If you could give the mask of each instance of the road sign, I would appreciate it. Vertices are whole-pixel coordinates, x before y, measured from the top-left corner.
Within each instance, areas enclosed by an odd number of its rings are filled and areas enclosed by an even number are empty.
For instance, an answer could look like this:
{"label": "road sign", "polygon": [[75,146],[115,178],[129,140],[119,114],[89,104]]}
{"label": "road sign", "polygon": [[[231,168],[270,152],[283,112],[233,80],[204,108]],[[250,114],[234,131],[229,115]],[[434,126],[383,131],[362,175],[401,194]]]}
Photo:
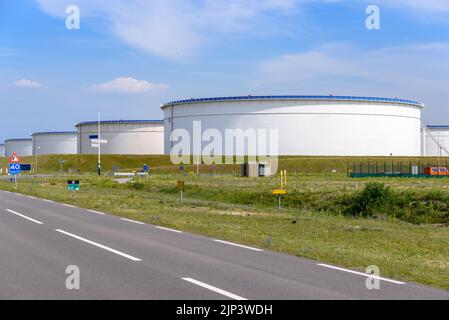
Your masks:
{"label": "road sign", "polygon": [[9,173],[12,175],[19,175],[21,172],[21,167],[20,163],[11,163],[9,167]]}
{"label": "road sign", "polygon": [[71,180],[67,181],[67,190],[70,191],[79,191],[80,189],[80,184],[79,180]]}
{"label": "road sign", "polygon": [[9,163],[20,163],[21,161],[21,159],[17,156],[18,155],[14,152],[9,160]]}
{"label": "road sign", "polygon": [[177,186],[179,191],[184,191],[185,186],[185,182],[183,181],[177,181]]}
{"label": "road sign", "polygon": [[21,170],[22,171],[31,171],[32,167],[32,165],[30,164],[20,164]]}
{"label": "road sign", "polygon": [[108,142],[108,141],[104,139],[100,139],[96,138],[98,139],[91,139],[91,147],[94,148],[99,148],[100,146],[100,144],[107,144]]}
{"label": "road sign", "polygon": [[100,137],[97,135],[89,135],[89,139],[97,139]]}
{"label": "road sign", "polygon": [[210,171],[215,172],[217,168],[216,165],[212,165],[214,164],[210,165]]}

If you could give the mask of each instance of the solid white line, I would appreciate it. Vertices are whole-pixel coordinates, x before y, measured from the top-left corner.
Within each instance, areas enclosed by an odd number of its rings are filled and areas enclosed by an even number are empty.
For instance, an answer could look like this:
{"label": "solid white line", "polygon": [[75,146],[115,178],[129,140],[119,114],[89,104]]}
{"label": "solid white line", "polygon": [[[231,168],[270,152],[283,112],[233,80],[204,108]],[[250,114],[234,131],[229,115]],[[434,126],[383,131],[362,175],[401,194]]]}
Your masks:
{"label": "solid white line", "polygon": [[75,208],[75,206],[68,204],[64,203],[60,203],[64,206],[71,207],[71,208]]}
{"label": "solid white line", "polygon": [[92,241],[81,237],[70,233],[60,229],[56,229],[54,230],[58,232],[74,238],[82,241],[92,245],[103,249],[116,254],[137,262],[142,261],[141,259],[135,257],[122,252],[103,245]]}
{"label": "solid white line", "polygon": [[234,243],[221,240],[218,240],[217,239],[213,240],[213,241],[221,243],[226,244],[243,248],[255,251],[259,251],[260,252],[264,250],[256,248],[255,248],[247,246]]}
{"label": "solid white line", "polygon": [[119,218],[122,220],[137,224],[143,225],[144,223],[137,221],[125,218]]}
{"label": "solid white line", "polygon": [[235,300],[247,300],[247,299],[218,288],[199,281],[191,278],[181,278],[186,281],[202,287],[210,290],[225,296],[231,298]]}
{"label": "solid white line", "polygon": [[316,265],[337,270],[346,272],[363,276],[381,280],[397,284],[401,284],[402,285],[407,283],[399,281],[398,281],[377,276],[370,274],[359,272],[351,270],[338,267],[320,263]]}
{"label": "solid white line", "polygon": [[93,210],[88,209],[87,211],[98,214],[103,215],[105,215],[105,213]]}
{"label": "solid white line", "polygon": [[172,229],[159,226],[156,226],[156,228],[164,230],[173,232],[178,233],[182,233],[182,231]]}
{"label": "solid white line", "polygon": [[33,222],[37,224],[43,224],[43,223],[39,221],[26,216],[22,214],[9,209],[6,209],[7,212],[14,214],[28,220]]}

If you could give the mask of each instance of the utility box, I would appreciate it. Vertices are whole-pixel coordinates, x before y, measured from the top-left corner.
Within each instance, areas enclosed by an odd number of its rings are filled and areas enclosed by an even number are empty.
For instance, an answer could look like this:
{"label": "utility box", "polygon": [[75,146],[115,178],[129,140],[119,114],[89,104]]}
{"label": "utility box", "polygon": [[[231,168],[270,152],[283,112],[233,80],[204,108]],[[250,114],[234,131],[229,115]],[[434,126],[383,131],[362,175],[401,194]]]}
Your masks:
{"label": "utility box", "polygon": [[245,163],[241,165],[241,176],[244,177],[259,177],[270,176],[272,175],[271,170],[271,166],[269,162],[257,163],[249,163],[245,162]]}

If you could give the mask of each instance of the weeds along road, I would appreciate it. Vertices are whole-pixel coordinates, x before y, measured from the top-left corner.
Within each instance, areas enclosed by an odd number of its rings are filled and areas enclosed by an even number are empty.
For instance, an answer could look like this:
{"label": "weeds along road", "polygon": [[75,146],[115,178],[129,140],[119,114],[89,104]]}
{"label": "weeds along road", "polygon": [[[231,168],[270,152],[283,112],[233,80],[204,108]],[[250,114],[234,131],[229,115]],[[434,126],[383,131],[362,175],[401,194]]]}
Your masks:
{"label": "weeds along road", "polygon": [[[0,299],[237,299],[449,299],[449,292],[415,284],[380,277],[380,290],[368,290],[365,285],[368,275],[314,261],[173,230],[50,201],[0,190]],[[71,265],[78,266],[80,273],[80,290],[70,290],[66,289],[66,268]]]}

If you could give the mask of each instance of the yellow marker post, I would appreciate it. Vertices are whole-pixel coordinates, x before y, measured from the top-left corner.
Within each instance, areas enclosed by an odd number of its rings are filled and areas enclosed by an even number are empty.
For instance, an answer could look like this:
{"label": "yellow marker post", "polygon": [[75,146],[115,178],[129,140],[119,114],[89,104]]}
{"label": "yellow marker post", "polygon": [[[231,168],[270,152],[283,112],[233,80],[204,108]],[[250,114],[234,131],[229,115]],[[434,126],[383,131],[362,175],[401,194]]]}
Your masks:
{"label": "yellow marker post", "polygon": [[281,170],[280,173],[280,189],[274,189],[272,193],[278,197],[278,208],[281,209],[281,201],[282,195],[286,195],[287,193],[286,189],[285,188],[287,184],[287,171],[285,170]]}

